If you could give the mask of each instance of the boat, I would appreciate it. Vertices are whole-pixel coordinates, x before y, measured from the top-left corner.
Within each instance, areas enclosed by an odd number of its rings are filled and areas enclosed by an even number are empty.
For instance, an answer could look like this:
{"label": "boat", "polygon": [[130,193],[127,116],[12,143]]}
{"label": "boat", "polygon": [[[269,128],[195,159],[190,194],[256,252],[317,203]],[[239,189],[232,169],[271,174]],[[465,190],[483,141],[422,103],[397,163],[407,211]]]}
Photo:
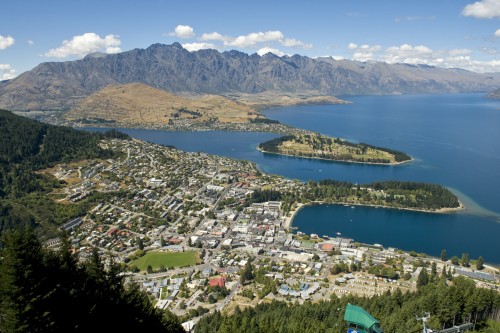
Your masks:
{"label": "boat", "polygon": [[352,206],[350,207],[353,209],[356,207]]}
{"label": "boat", "polygon": [[335,233],[339,236],[342,234],[339,232]]}

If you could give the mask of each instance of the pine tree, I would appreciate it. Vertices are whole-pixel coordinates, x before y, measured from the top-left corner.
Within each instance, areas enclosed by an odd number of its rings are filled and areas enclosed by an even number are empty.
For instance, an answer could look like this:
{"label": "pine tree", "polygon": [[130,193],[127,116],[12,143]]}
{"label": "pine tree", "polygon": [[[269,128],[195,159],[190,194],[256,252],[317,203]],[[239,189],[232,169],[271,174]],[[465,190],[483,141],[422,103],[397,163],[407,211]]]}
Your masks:
{"label": "pine tree", "polygon": [[138,249],[140,250],[144,250],[144,244],[142,239],[140,238],[139,237],[137,241]]}
{"label": "pine tree", "polygon": [[240,283],[244,285],[246,283],[249,281],[254,279],[253,267],[249,259],[245,265],[245,266],[241,272],[240,279]]}
{"label": "pine tree", "polygon": [[435,280],[437,276],[437,266],[436,262],[433,261],[431,265],[431,275],[430,279],[431,281],[435,281]]}
{"label": "pine tree", "polygon": [[441,272],[441,277],[445,279],[447,278],[447,272],[446,267],[447,269],[446,265],[443,265],[442,274]]}
{"label": "pine tree", "polygon": [[423,287],[429,283],[429,277],[427,271],[425,267],[424,266],[418,276],[417,281],[417,288]]}
{"label": "pine tree", "polygon": [[42,291],[44,282],[43,271],[43,259],[41,245],[31,227],[23,225],[17,228],[4,231],[2,237],[2,250],[0,254],[0,331],[5,332],[19,332],[43,330],[47,323],[43,321],[43,311],[41,311],[39,305],[42,300]]}
{"label": "pine tree", "polygon": [[125,288],[123,278],[119,273],[119,267],[111,261],[106,270],[97,250],[93,250],[91,258],[83,264],[77,262],[75,256],[71,254],[69,244],[66,238],[62,236],[62,246],[58,252],[44,250],[31,227],[21,226],[4,232],[1,242],[2,247],[0,255],[0,332],[56,332],[127,331],[184,332],[176,317],[172,314],[154,309],[146,294],[141,292],[135,284]]}
{"label": "pine tree", "polygon": [[447,259],[446,249],[443,249],[441,252],[441,261],[446,261]]}
{"label": "pine tree", "polygon": [[470,266],[470,262],[469,255],[468,253],[463,253],[461,259],[461,261],[460,262],[463,267],[468,267]]}
{"label": "pine tree", "polygon": [[482,270],[484,267],[484,260],[482,256],[479,256],[478,260],[477,258],[476,266],[477,270]]}

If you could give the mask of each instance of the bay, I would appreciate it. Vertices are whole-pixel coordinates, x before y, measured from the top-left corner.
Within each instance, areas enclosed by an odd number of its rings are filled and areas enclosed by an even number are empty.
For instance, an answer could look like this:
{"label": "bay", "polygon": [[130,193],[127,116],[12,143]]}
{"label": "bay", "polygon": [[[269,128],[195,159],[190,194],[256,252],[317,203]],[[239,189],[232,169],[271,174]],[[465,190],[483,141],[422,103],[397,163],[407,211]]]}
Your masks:
{"label": "bay", "polygon": [[409,251],[421,252],[439,257],[442,249],[446,249],[448,258],[454,255],[460,257],[463,252],[469,253],[471,259],[476,259],[480,256],[484,257],[487,262],[494,264],[500,264],[498,239],[500,230],[500,224],[484,218],[468,214],[438,214],[370,207],[334,205],[318,205],[303,207],[294,218],[293,225],[306,234],[316,233],[320,236],[327,235],[335,237],[337,233],[341,233],[341,237],[352,238],[356,241],[369,244],[381,244],[385,247],[392,247]]}
{"label": "bay", "polygon": [[266,116],[284,123],[329,135],[345,138],[355,142],[363,142],[404,151],[415,159],[412,163],[396,166],[362,165],[266,154],[256,150],[257,144],[278,136],[274,134],[261,133],[208,131],[204,132],[171,132],[137,129],[120,129],[133,137],[161,144],[170,144],[187,151],[199,151],[253,161],[262,171],[304,181],[330,178],[349,181],[361,184],[381,180],[419,181],[437,183],[451,188],[468,207],[464,212],[449,214],[432,214],[365,207],[354,208],[334,205],[307,207],[299,211],[292,224],[303,232],[334,235],[337,231],[360,242],[374,243],[436,255],[445,247],[451,256],[467,252],[474,258],[482,254],[487,262],[500,263],[500,243],[496,241],[500,233],[500,102],[484,99],[482,94],[450,94],[445,95],[385,96],[364,96],[348,97],[352,104],[338,105],[296,106],[264,110]]}

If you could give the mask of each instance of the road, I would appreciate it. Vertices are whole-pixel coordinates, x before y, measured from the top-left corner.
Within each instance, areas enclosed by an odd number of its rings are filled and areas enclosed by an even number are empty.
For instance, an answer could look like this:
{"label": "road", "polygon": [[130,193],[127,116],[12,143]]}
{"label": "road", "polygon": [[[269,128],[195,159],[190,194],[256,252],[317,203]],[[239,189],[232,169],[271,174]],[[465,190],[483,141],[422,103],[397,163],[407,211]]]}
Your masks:
{"label": "road", "polygon": [[241,283],[237,282],[236,283],[231,290],[230,294],[216,307],[217,311],[221,311],[226,305],[230,303],[240,286],[240,284]]}

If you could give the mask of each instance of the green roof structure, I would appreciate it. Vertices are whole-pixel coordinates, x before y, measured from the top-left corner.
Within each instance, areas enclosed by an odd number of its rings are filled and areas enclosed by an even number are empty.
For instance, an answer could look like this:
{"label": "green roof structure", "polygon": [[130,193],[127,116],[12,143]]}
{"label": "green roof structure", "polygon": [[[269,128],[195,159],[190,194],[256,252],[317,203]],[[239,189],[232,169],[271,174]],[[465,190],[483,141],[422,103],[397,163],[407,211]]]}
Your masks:
{"label": "green roof structure", "polygon": [[367,333],[382,333],[382,329],[380,328],[378,320],[374,318],[367,312],[362,308],[348,303],[345,310],[344,319],[347,322],[348,326],[357,328],[359,333],[359,329],[363,329]]}

